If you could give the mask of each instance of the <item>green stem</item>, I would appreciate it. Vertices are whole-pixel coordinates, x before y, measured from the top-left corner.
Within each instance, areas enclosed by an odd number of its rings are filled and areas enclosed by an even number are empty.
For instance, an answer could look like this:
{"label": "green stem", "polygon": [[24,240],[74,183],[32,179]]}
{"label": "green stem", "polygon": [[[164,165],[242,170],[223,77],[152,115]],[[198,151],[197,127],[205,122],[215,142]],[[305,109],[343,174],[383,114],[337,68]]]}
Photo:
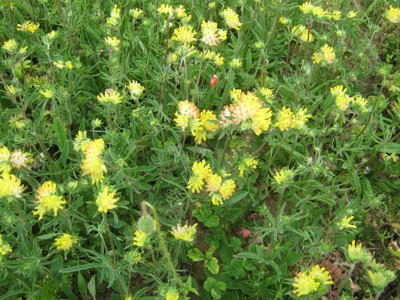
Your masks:
{"label": "green stem", "polygon": [[168,270],[172,273],[173,277],[180,287],[186,290],[186,286],[179,277],[172,262],[172,260],[162,233],[156,209],[151,204],[144,200],[141,204],[147,206],[151,210],[155,220],[156,226],[156,231],[159,241],[159,245],[164,255],[167,260],[167,266]]}
{"label": "green stem", "polygon": [[340,295],[346,284],[349,279],[350,279],[356,265],[356,263],[354,264],[352,264],[350,269],[347,274],[345,278],[341,283],[339,287],[336,292],[337,298],[338,299],[340,299]]}

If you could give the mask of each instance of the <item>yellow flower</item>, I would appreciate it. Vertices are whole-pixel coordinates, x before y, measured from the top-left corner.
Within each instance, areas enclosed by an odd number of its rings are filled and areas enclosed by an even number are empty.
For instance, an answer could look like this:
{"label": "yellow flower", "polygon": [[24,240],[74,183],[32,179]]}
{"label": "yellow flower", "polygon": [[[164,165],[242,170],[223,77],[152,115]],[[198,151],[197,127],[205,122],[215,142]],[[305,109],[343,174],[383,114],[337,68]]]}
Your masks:
{"label": "yellow flower", "polygon": [[3,256],[7,255],[8,253],[12,252],[12,248],[11,247],[8,243],[3,240],[3,236],[4,235],[0,234],[0,261],[2,260]]}
{"label": "yellow flower", "polygon": [[187,188],[192,190],[192,192],[197,193],[199,193],[202,188],[204,184],[204,182],[208,177],[212,175],[211,167],[207,164],[205,160],[198,162],[193,163],[192,169],[193,175],[190,177],[189,182]]}
{"label": "yellow flower", "polygon": [[240,30],[242,23],[240,23],[239,18],[236,12],[231,9],[232,8],[228,8],[224,10],[221,13],[226,22],[228,26],[229,27],[236,30]]}
{"label": "yellow flower", "polygon": [[233,68],[240,68],[242,65],[242,61],[239,59],[233,59],[230,63],[230,67]]}
{"label": "yellow flower", "polygon": [[174,12],[175,11],[173,7],[169,5],[162,4],[157,10],[159,13],[163,13],[168,15],[170,19],[173,16]]}
{"label": "yellow flower", "polygon": [[136,230],[134,234],[134,242],[133,244],[139,247],[143,247],[148,243],[149,237],[147,234],[140,230]]}
{"label": "yellow flower", "polygon": [[16,41],[14,40],[16,39],[11,39],[5,42],[4,43],[2,47],[2,49],[3,49],[11,53],[14,53],[17,49],[18,45]]}
{"label": "yellow flower", "polygon": [[39,93],[40,94],[44,97],[48,99],[52,98],[54,95],[53,91],[48,89],[44,90],[40,90]]}
{"label": "yellow flower", "polygon": [[299,297],[305,295],[316,292],[317,291],[319,286],[320,286],[320,283],[315,281],[312,277],[303,272],[299,272],[294,279],[293,287],[297,289],[294,290],[295,295]]}
{"label": "yellow flower", "polygon": [[122,103],[123,98],[122,96],[119,92],[112,89],[106,89],[105,93],[100,93],[97,97],[98,101],[103,104],[109,103],[116,104]]}
{"label": "yellow flower", "polygon": [[348,223],[353,219],[354,219],[354,216],[350,216],[348,217],[343,217],[340,222],[339,227],[339,229],[350,228],[358,228],[355,225],[351,224]]}
{"label": "yellow flower", "polygon": [[225,200],[229,199],[232,195],[236,187],[236,185],[233,179],[229,179],[223,181],[219,190],[219,192],[223,199]]}
{"label": "yellow flower", "polygon": [[173,35],[171,39],[182,43],[185,44],[189,44],[194,42],[198,39],[194,38],[197,33],[196,31],[193,31],[193,26],[184,25],[175,29]]}
{"label": "yellow flower", "polygon": [[339,21],[341,18],[342,12],[337,10],[335,10],[333,11],[329,13],[328,12],[328,17],[333,20],[335,21]]}
{"label": "yellow flower", "polygon": [[271,123],[272,114],[269,108],[263,107],[263,102],[253,93],[249,92],[246,94],[242,92],[236,102],[229,107],[224,107],[229,109],[232,115],[232,123],[235,124],[240,125],[241,130],[245,130],[249,129],[253,130],[256,135],[260,135],[264,131],[268,130]]}
{"label": "yellow flower", "polygon": [[355,244],[355,240],[353,240],[351,244],[348,244],[347,259],[348,257],[349,262],[354,263],[361,262],[365,263],[369,263],[372,259],[371,255],[362,247],[362,242],[358,245]]}
{"label": "yellow flower", "polygon": [[115,26],[119,23],[120,19],[120,10],[117,5],[114,5],[114,6],[111,12],[110,18],[107,18],[106,23],[107,21],[107,25],[111,26]]}
{"label": "yellow flower", "polygon": [[202,39],[201,40],[207,45],[212,47],[214,46],[218,46],[220,42],[225,40],[227,37],[227,32],[223,30],[217,28],[217,23],[209,21],[207,22],[203,21],[201,27],[203,35]]}
{"label": "yellow flower", "polygon": [[322,7],[318,6],[314,6],[312,9],[312,14],[317,18],[324,18],[324,17],[329,15],[329,12],[323,9]]}
{"label": "yellow flower", "polygon": [[258,161],[250,157],[245,159],[244,160],[238,167],[239,173],[239,177],[241,177],[242,178],[244,176],[244,172],[249,169],[256,169],[257,165],[258,165]]}
{"label": "yellow flower", "polygon": [[107,186],[106,186],[102,188],[97,197],[95,202],[98,207],[98,211],[106,213],[109,212],[107,211],[118,207],[114,204],[119,201],[119,198],[114,198],[116,193],[113,189],[111,189]]}
{"label": "yellow flower", "polygon": [[107,170],[100,156],[104,148],[104,139],[97,139],[90,142],[82,149],[85,157],[82,162],[81,168],[83,172],[82,177],[89,174],[92,180],[92,184],[96,184],[103,181],[104,176],[103,173],[108,171]]}
{"label": "yellow flower", "polygon": [[295,115],[294,119],[293,128],[300,129],[304,128],[305,124],[308,120],[308,119],[312,117],[312,115],[310,114],[306,114],[307,110],[308,109],[299,109],[299,110]]}
{"label": "yellow flower", "polygon": [[299,7],[301,11],[305,14],[311,14],[314,6],[312,5],[310,1],[304,3]]}
{"label": "yellow flower", "polygon": [[216,115],[212,112],[207,110],[203,110],[200,114],[200,118],[192,122],[192,134],[195,138],[195,140],[198,144],[206,140],[208,131],[209,132],[211,133],[216,131],[218,127]]}
{"label": "yellow flower", "polygon": [[222,179],[219,175],[215,174],[211,174],[206,180],[206,192],[207,190],[210,194],[217,193],[221,187]]}
{"label": "yellow flower", "polygon": [[290,20],[288,18],[284,17],[280,17],[279,19],[279,23],[285,25],[289,24],[290,22]]}
{"label": "yellow flower", "polygon": [[134,80],[128,84],[128,88],[132,97],[133,98],[135,99],[140,97],[143,93],[145,89],[140,83]]}
{"label": "yellow flower", "polygon": [[53,64],[56,68],[63,69],[65,66],[63,61],[59,60],[58,61],[54,61]]}
{"label": "yellow flower", "polygon": [[264,98],[269,99],[273,99],[274,97],[273,91],[271,89],[262,87],[260,90],[260,93]]}
{"label": "yellow flower", "polygon": [[117,50],[119,45],[121,42],[120,40],[115,37],[110,37],[110,36],[106,38],[105,37],[105,41],[107,45],[111,48],[115,50]]}
{"label": "yellow flower", "polygon": [[179,300],[179,291],[178,293],[177,289],[173,288],[169,288],[165,296],[165,300]]}
{"label": "yellow flower", "polygon": [[22,24],[17,24],[17,31],[28,31],[32,33],[33,34],[39,27],[40,26],[38,22],[37,24],[30,22],[32,21],[26,21],[26,22],[21,25]]}
{"label": "yellow flower", "polygon": [[0,148],[0,163],[7,162],[9,161],[10,157],[11,157],[10,152],[6,146],[2,146],[4,147]]}
{"label": "yellow flower", "polygon": [[390,270],[387,270],[383,268],[378,268],[380,269],[376,271],[378,272],[372,272],[370,269],[367,273],[369,282],[371,283],[377,293],[381,293],[390,282],[397,278],[394,272]]}
{"label": "yellow flower", "polygon": [[[142,257],[141,254],[136,251],[130,251],[124,255],[124,259],[128,261],[129,263],[133,265],[136,264],[141,261]],[[127,300],[127,298],[124,299]]]}
{"label": "yellow flower", "polygon": [[140,17],[143,13],[143,10],[136,8],[134,9],[130,9],[129,11],[129,15],[136,19]]}
{"label": "yellow flower", "polygon": [[347,89],[342,86],[343,85],[340,85],[336,86],[330,89],[331,94],[335,97],[339,95],[345,95],[345,94],[347,90]]}
{"label": "yellow flower", "polygon": [[174,226],[172,229],[172,234],[176,239],[180,239],[188,242],[192,242],[196,233],[196,229],[197,223],[195,225],[189,226],[186,225],[182,226],[179,224],[178,223],[176,229]]}
{"label": "yellow flower", "polygon": [[21,183],[21,182],[15,175],[5,172],[1,175],[0,180],[0,196],[6,197],[11,196],[15,197],[16,198],[21,198],[23,192],[25,188]]}
{"label": "yellow flower", "polygon": [[168,56],[167,60],[169,64],[170,63],[171,64],[176,62],[178,59],[178,58],[177,54],[173,53],[170,53]]}
{"label": "yellow flower", "polygon": [[90,141],[87,137],[87,132],[85,131],[78,131],[78,133],[75,138],[73,144],[75,152],[76,151],[84,151],[85,147],[90,143]]}
{"label": "yellow flower", "polygon": [[400,8],[395,8],[391,6],[387,11],[386,9],[386,18],[392,23],[400,23]]}
{"label": "yellow flower", "polygon": [[291,31],[293,35],[299,37],[301,41],[306,42],[310,42],[314,41],[314,37],[305,26],[301,25],[296,25],[298,26],[294,26]]}
{"label": "yellow flower", "polygon": [[294,294],[299,297],[306,295],[311,294],[317,291],[320,286],[326,285],[330,285],[334,283],[331,279],[329,272],[324,268],[320,268],[317,264],[308,272],[302,272],[298,273],[294,279],[293,287],[295,287]]}
{"label": "yellow flower", "polygon": [[343,111],[347,110],[350,104],[350,103],[353,99],[354,98],[350,97],[346,94],[341,94],[337,96],[336,97],[335,102],[339,109]]}
{"label": "yellow flower", "polygon": [[332,64],[334,61],[335,57],[335,53],[333,48],[326,44],[320,49],[320,52],[315,52],[312,57],[314,65],[315,64],[323,63]]}
{"label": "yellow flower", "polygon": [[15,168],[19,170],[21,167],[28,168],[27,162],[28,163],[29,163],[33,161],[33,159],[29,157],[31,155],[27,152],[23,153],[20,149],[18,150],[16,150],[11,153],[10,161],[12,165],[12,168]]}
{"label": "yellow flower", "polygon": [[284,106],[278,113],[277,118],[277,122],[275,125],[275,127],[279,127],[280,130],[283,131],[290,129],[288,128],[293,128],[295,124],[295,116],[292,111]]}
{"label": "yellow flower", "polygon": [[174,119],[174,123],[175,121],[177,127],[181,127],[181,128],[184,133],[187,127],[188,129],[189,123],[189,118],[185,115],[179,114],[177,111],[175,114],[176,118]]}
{"label": "yellow flower", "polygon": [[75,244],[77,241],[76,237],[72,236],[71,234],[63,233],[61,237],[55,239],[55,241],[54,245],[57,246],[57,249],[66,251],[72,248],[73,244]]}
{"label": "yellow flower", "polygon": [[73,69],[73,65],[71,61],[67,61],[66,63],[65,61],[65,67],[70,70]]}
{"label": "yellow flower", "polygon": [[235,103],[241,96],[242,92],[242,90],[238,89],[237,89],[232,89],[230,92],[230,96]]}
{"label": "yellow flower", "polygon": [[367,107],[368,101],[364,98],[360,96],[350,98],[352,99],[352,103],[358,108],[360,112],[364,113],[368,111],[368,109]]}
{"label": "yellow flower", "polygon": [[278,171],[277,171],[273,177],[277,184],[281,186],[285,185],[289,180],[291,180],[294,175],[294,173],[292,170],[286,169],[282,169]]}
{"label": "yellow flower", "polygon": [[47,181],[40,187],[37,190],[35,197],[38,201],[35,201],[36,206],[35,209],[37,210],[32,213],[35,215],[39,215],[39,220],[43,218],[44,214],[48,211],[53,210],[54,212],[54,216],[58,215],[58,209],[65,209],[62,205],[66,203],[66,201],[62,199],[62,196],[56,196],[56,184],[50,181]]}
{"label": "yellow flower", "polygon": [[347,14],[347,18],[351,19],[352,18],[357,17],[358,13],[358,12],[353,11],[349,11]]}

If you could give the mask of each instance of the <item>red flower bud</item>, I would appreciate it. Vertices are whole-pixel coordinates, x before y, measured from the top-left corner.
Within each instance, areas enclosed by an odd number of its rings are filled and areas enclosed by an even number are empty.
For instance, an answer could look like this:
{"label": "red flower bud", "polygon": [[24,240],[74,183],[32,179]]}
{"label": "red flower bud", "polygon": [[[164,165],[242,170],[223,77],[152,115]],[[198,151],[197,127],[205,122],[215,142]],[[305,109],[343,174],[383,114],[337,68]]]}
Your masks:
{"label": "red flower bud", "polygon": [[211,80],[210,82],[211,86],[215,86],[218,82],[218,78],[217,75],[214,74],[214,75]]}

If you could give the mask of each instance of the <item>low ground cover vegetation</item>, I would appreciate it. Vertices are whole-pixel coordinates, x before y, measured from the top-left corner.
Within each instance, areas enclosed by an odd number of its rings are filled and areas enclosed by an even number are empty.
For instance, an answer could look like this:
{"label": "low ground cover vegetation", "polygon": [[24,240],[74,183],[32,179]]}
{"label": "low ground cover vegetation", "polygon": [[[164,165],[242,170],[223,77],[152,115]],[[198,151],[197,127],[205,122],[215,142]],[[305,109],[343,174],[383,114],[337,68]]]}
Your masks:
{"label": "low ground cover vegetation", "polygon": [[394,299],[399,295],[400,244],[399,234],[400,178],[400,76],[399,65],[400,7],[396,1],[379,0],[325,0],[321,1],[285,0],[216,1],[66,0],[10,1],[0,1],[0,42],[1,48],[0,81],[0,299],[385,299]]}

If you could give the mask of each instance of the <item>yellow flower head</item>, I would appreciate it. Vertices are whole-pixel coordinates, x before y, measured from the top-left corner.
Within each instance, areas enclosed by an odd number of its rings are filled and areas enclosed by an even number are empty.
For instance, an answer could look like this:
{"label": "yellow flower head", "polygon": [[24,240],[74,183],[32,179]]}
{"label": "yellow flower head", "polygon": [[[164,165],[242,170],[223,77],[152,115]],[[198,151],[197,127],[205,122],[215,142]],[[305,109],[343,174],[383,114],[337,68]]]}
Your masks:
{"label": "yellow flower head", "polygon": [[333,48],[326,44],[320,49],[320,52],[315,52],[312,57],[314,65],[315,64],[324,63],[328,64],[332,64],[334,62],[335,56],[335,52]]}
{"label": "yellow flower head", "polygon": [[336,10],[331,11],[333,12],[328,12],[327,17],[335,21],[339,21],[341,19],[342,13],[343,12]]}
{"label": "yellow flower head", "polygon": [[143,13],[143,10],[139,9],[140,8],[136,8],[134,9],[130,9],[129,11],[129,15],[133,17],[135,19],[139,18]]}
{"label": "yellow flower head", "polygon": [[76,151],[84,151],[86,147],[90,142],[90,141],[87,137],[87,132],[85,131],[78,131],[78,133],[75,138],[73,144],[75,152]]}
{"label": "yellow flower head", "polygon": [[197,223],[195,225],[189,226],[186,225],[182,226],[179,224],[178,223],[176,229],[174,226],[172,229],[172,234],[176,239],[180,239],[188,242],[192,242],[194,239],[196,233],[196,229]]}
{"label": "yellow flower head", "polygon": [[242,92],[236,102],[229,107],[231,111],[233,124],[240,124],[241,130],[245,130],[249,129],[253,130],[256,135],[260,135],[264,131],[268,130],[271,123],[272,114],[269,108],[265,108],[262,101],[253,93],[248,92],[247,94]]}
{"label": "yellow flower head", "polygon": [[221,185],[219,191],[219,193],[222,197],[225,200],[229,199],[232,195],[236,187],[235,181],[232,179],[227,179],[229,180],[224,180]]}
{"label": "yellow flower head", "polygon": [[339,224],[339,229],[350,228],[358,228],[354,225],[349,223],[353,218],[354,220],[354,216],[352,216],[346,217],[346,216],[342,218]]}
{"label": "yellow flower head", "polygon": [[160,13],[167,14],[169,17],[170,18],[173,16],[174,12],[175,11],[173,7],[169,5],[161,4],[161,6],[156,10]]}
{"label": "yellow flower head", "polygon": [[10,152],[6,146],[4,146],[0,148],[0,163],[7,162],[8,162],[11,156]]}
{"label": "yellow flower head", "polygon": [[252,169],[256,169],[257,165],[258,165],[258,161],[250,157],[249,157],[245,159],[244,160],[238,167],[239,173],[239,177],[243,178],[242,177],[244,176],[244,172],[247,170]]}
{"label": "yellow flower head", "polygon": [[115,4],[111,12],[110,18],[107,18],[106,23],[107,21],[107,25],[112,26],[117,26],[120,20],[120,8],[116,5]]}
{"label": "yellow flower head", "polygon": [[132,97],[135,98],[137,98],[141,96],[145,89],[140,83],[134,80],[128,84],[128,88]]}
{"label": "yellow flower head", "polygon": [[280,130],[283,131],[287,130],[294,127],[295,125],[295,116],[292,111],[284,106],[278,113],[277,118],[277,122],[275,125],[275,127],[279,127]]}
{"label": "yellow flower head", "polygon": [[21,167],[28,168],[27,162],[28,163],[33,162],[33,159],[31,158],[29,153],[27,152],[23,153],[20,149],[18,150],[16,150],[11,153],[10,161],[12,165],[12,168],[15,168],[19,170]]}
{"label": "yellow flower head", "polygon": [[308,119],[312,117],[312,115],[310,114],[305,114],[307,113],[307,109],[299,109],[299,111],[295,114],[293,128],[300,129],[304,128],[306,123],[308,120]]}
{"label": "yellow flower head", "polygon": [[97,197],[95,202],[98,207],[98,211],[101,212],[107,213],[107,211],[118,207],[114,204],[119,201],[119,198],[115,198],[115,196],[116,192],[112,189],[111,189],[107,186],[106,186],[102,188]]}
{"label": "yellow flower head", "polygon": [[105,93],[100,93],[97,97],[98,101],[103,104],[111,103],[113,104],[117,104],[122,103],[123,99],[122,95],[119,92],[112,89],[106,89]]}
{"label": "yellow flower head", "polygon": [[206,110],[205,110],[200,113],[200,118],[196,120],[192,123],[192,134],[195,138],[196,143],[201,143],[201,142],[206,140],[208,131],[209,132],[214,132],[218,129],[217,119],[213,112]]}
{"label": "yellow flower head", "polygon": [[23,192],[25,188],[21,183],[21,182],[15,175],[5,172],[1,175],[0,180],[0,197],[2,196],[7,197],[12,196],[16,198],[21,198]]}
{"label": "yellow flower head", "polygon": [[193,26],[184,25],[175,29],[173,35],[171,39],[175,41],[177,41],[183,44],[190,44],[196,41],[195,35],[198,33],[195,31],[193,31]]}
{"label": "yellow flower head", "polygon": [[218,174],[211,174],[206,180],[206,189],[210,194],[217,193],[221,187],[222,179]]}
{"label": "yellow flower head", "polygon": [[289,24],[291,21],[291,20],[285,17],[280,17],[279,19],[279,23],[285,25]]}
{"label": "yellow flower head", "polygon": [[289,180],[291,180],[294,175],[294,171],[287,169],[282,169],[278,171],[277,171],[273,177],[278,185],[281,186],[285,185]]}
{"label": "yellow flower head", "polygon": [[351,244],[348,244],[347,259],[348,257],[349,262],[354,263],[361,262],[365,263],[369,263],[372,259],[371,255],[362,247],[362,242],[358,245],[355,244],[355,240],[353,240]]}
{"label": "yellow flower head", "polygon": [[134,236],[134,240],[133,244],[139,247],[143,247],[146,246],[149,240],[149,236],[145,233],[139,229],[135,231]]}
{"label": "yellow flower head", "polygon": [[81,168],[83,172],[82,177],[89,174],[92,180],[92,184],[96,184],[103,181],[104,176],[103,173],[108,171],[107,170],[100,156],[104,149],[104,139],[97,139],[90,142],[82,149],[85,157],[82,162]]}
{"label": "yellow flower head", "polygon": [[223,42],[227,37],[227,31],[223,30],[217,28],[217,23],[209,21],[207,22],[203,21],[201,26],[202,30],[203,36],[201,40],[207,45],[212,47],[214,46],[218,46],[222,40]]}
{"label": "yellow flower head", "polygon": [[208,177],[212,175],[212,171],[210,165],[208,165],[206,161],[204,160],[203,160],[199,162],[195,162],[192,167],[192,169],[193,175],[190,177],[189,182],[187,188],[192,190],[192,192],[197,193],[199,193],[203,186],[205,181]]}
{"label": "yellow flower head", "polygon": [[387,11],[386,9],[386,18],[392,23],[400,23],[400,8],[395,8],[391,6]]}
{"label": "yellow flower head", "polygon": [[169,288],[165,296],[165,300],[179,300],[179,293],[177,289],[175,288]]}
{"label": "yellow flower head", "polygon": [[7,255],[8,253],[12,252],[12,248],[11,247],[8,243],[3,240],[3,235],[0,234],[0,261],[2,260],[3,256]]}
{"label": "yellow flower head", "polygon": [[109,47],[115,50],[117,50],[119,45],[121,42],[118,38],[114,37],[107,36],[104,40]]}
{"label": "yellow flower head", "polygon": [[44,97],[48,99],[52,98],[53,96],[54,98],[54,92],[51,90],[49,89],[45,89],[47,90],[40,90],[39,93],[40,94]]}
{"label": "yellow flower head", "polygon": [[58,210],[65,208],[62,205],[66,203],[66,201],[62,199],[62,196],[56,196],[56,184],[50,181],[46,181],[42,186],[38,188],[35,197],[38,201],[35,201],[36,206],[35,209],[37,210],[32,213],[35,215],[39,215],[39,220],[43,218],[44,214],[48,211],[53,210],[54,212],[54,216],[58,216]]}
{"label": "yellow flower head", "polygon": [[336,86],[330,89],[331,94],[335,97],[341,95],[345,95],[347,91],[348,90],[341,85],[337,85],[339,86]]}
{"label": "yellow flower head", "polygon": [[306,42],[310,42],[314,41],[314,37],[305,26],[301,25],[296,25],[298,26],[294,26],[291,31],[293,35],[299,37],[301,41]]}
{"label": "yellow flower head", "polygon": [[228,26],[229,27],[236,30],[240,30],[242,23],[240,23],[239,18],[237,13],[230,8],[223,10],[222,13],[221,13],[226,22]]}
{"label": "yellow flower head", "polygon": [[297,289],[294,290],[295,295],[299,297],[306,295],[311,294],[317,291],[320,286],[326,285],[330,285],[334,283],[331,279],[330,273],[324,269],[326,268],[320,268],[317,264],[308,272],[302,272],[298,273],[294,279],[293,287]]}
{"label": "yellow flower head", "polygon": [[2,49],[3,49],[11,53],[13,53],[17,50],[18,46],[17,41],[16,43],[15,39],[11,39],[5,42],[4,43],[2,47]]}
{"label": "yellow flower head", "polygon": [[57,246],[57,249],[66,251],[67,250],[71,249],[72,247],[77,241],[76,237],[72,236],[71,234],[63,233],[61,237],[55,239],[55,241],[54,245]]}
{"label": "yellow flower head", "polygon": [[236,69],[236,68],[240,68],[242,65],[242,61],[239,59],[233,59],[230,63],[230,67]]}
{"label": "yellow flower head", "polygon": [[313,10],[313,6],[310,1],[304,3],[299,7],[301,11],[305,14],[311,14]]}
{"label": "yellow flower head", "polygon": [[40,26],[38,22],[37,24],[30,22],[32,21],[26,21],[26,22],[21,25],[22,24],[17,24],[17,31],[28,31],[32,33],[33,34]]}
{"label": "yellow flower head", "polygon": [[353,99],[354,98],[350,97],[346,94],[341,94],[337,96],[336,96],[335,100],[336,104],[340,110],[345,111],[347,110],[350,104]]}

